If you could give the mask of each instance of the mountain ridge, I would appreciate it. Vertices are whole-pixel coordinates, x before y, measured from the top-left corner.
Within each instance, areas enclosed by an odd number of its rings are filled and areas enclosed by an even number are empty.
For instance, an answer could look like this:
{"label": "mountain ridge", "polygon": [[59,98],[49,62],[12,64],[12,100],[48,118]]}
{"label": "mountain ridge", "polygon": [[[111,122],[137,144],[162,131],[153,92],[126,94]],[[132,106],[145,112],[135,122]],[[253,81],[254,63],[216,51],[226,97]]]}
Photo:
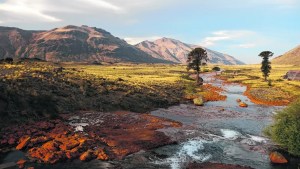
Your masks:
{"label": "mountain ridge", "polygon": [[[195,48],[201,46],[190,44],[185,43],[175,39],[163,37],[163,38],[152,41],[146,40],[135,45],[137,47],[152,56],[156,58],[167,60],[178,63],[186,63],[187,57],[189,52]],[[201,47],[203,48],[207,50],[208,55],[209,59],[209,63],[218,64],[224,64],[231,65],[240,64],[244,64],[244,63],[227,54],[222,54],[224,53],[214,51],[207,48]]]}
{"label": "mountain ridge", "polygon": [[299,45],[294,48],[290,50],[284,54],[277,57],[271,60],[272,64],[281,64],[296,65],[300,65],[300,45]]}
{"label": "mountain ridge", "polygon": [[171,62],[155,58],[137,48],[123,40],[102,29],[94,27],[69,25],[59,28],[55,28],[48,31],[29,31],[13,27],[0,27],[0,60],[6,57],[23,58],[38,58],[43,60],[57,62],[66,61],[85,61],[90,62],[95,61],[130,62],[153,63],[171,63]]}

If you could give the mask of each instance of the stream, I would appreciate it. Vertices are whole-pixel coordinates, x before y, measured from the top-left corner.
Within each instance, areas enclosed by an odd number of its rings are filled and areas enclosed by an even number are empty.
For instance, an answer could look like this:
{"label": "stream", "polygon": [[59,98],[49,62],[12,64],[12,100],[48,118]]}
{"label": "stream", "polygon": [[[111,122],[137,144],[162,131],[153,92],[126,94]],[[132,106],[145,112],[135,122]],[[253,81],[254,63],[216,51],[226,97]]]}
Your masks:
{"label": "stream", "polygon": [[[231,164],[236,164],[244,166],[248,166],[259,169],[283,168],[270,165],[267,148],[272,145],[270,141],[263,136],[262,132],[264,128],[272,122],[272,116],[284,107],[267,106],[255,104],[250,101],[247,97],[243,95],[247,87],[236,84],[224,84],[222,80],[217,79],[211,74],[205,74],[201,76],[205,82],[226,89],[222,94],[227,96],[226,101],[208,102],[202,107],[197,107],[193,105],[189,105],[183,104],[178,106],[174,106],[167,109],[159,109],[150,113],[153,115],[170,119],[182,122],[187,127],[186,131],[181,131],[181,133],[186,133],[184,137],[188,140],[176,145],[163,147],[154,151],[160,154],[166,154],[168,158],[156,161],[157,164],[169,165],[169,168],[174,169],[184,168],[185,165],[190,162],[213,162]],[[248,104],[248,108],[240,108],[236,100],[239,99]],[[168,157],[169,149],[173,150],[173,154]],[[164,131],[168,133],[172,135],[172,131]]]}

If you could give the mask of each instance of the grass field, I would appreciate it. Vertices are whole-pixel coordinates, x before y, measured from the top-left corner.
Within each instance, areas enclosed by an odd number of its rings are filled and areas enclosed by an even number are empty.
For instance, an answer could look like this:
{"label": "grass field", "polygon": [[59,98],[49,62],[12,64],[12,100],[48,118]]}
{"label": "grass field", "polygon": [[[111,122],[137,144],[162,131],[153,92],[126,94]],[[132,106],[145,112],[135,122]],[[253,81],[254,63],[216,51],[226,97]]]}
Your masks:
{"label": "grass field", "polygon": [[[240,66],[221,66],[225,71],[222,75],[222,77],[227,79],[227,81],[232,82],[236,82],[244,84],[249,86],[249,90],[250,94],[254,95],[254,97],[263,101],[278,101],[287,100],[292,101],[300,97],[300,81],[290,81],[283,79],[283,75],[284,75],[290,70],[300,70],[300,66],[282,65],[272,65],[271,73],[269,78],[271,83],[265,82],[262,76],[260,69],[260,65],[242,65]],[[238,72],[235,76],[234,72]]]}
{"label": "grass field", "polygon": [[[141,64],[92,65],[73,63],[62,63],[58,64],[45,62],[28,62],[9,64],[0,64],[0,114],[3,119],[31,119],[67,112],[73,112],[79,110],[112,111],[119,110],[127,110],[137,112],[146,112],[155,108],[161,107],[165,107],[179,103],[185,99],[192,99],[201,96],[207,101],[213,101],[226,99],[218,93],[219,89],[205,85],[202,87],[197,87],[194,80],[190,78],[185,65]],[[221,77],[231,82],[238,82],[250,86],[249,90],[251,94],[259,98],[263,92],[264,99],[275,100],[292,100],[300,95],[300,82],[283,80],[282,77],[288,70],[299,70],[300,67],[286,66],[274,66],[270,77],[273,86],[269,86],[267,82],[264,82],[258,65],[246,65],[244,66],[221,66],[221,68],[226,70]],[[212,69],[213,65],[203,68],[207,71]],[[232,75],[236,71],[238,75]]]}
{"label": "grass field", "polygon": [[[177,104],[181,101],[184,96],[184,92],[188,85],[194,82],[185,78],[187,74],[185,66],[175,65],[148,65],[144,64],[112,65],[93,65],[64,63],[58,64],[43,62],[25,62],[17,64],[0,64],[0,111],[1,119],[15,119],[13,120],[31,119],[68,112],[73,112],[79,110],[111,111],[122,110],[127,110],[137,112],[146,112],[155,108],[164,107]],[[60,66],[65,69],[59,70]]]}

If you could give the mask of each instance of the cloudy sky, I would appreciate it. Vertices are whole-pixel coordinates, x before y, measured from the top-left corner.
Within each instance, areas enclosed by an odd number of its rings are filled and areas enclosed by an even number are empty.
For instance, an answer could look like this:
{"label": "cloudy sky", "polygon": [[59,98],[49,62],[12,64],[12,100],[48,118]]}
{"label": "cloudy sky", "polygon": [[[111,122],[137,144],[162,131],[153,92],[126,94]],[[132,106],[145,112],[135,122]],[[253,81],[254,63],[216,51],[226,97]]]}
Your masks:
{"label": "cloudy sky", "polygon": [[229,54],[247,63],[257,63],[261,61],[257,55],[263,50],[271,50],[277,56],[295,47],[300,44],[300,0],[187,0],[70,0],[0,0],[0,25],[18,27],[23,29],[38,30],[50,29],[67,25],[84,25],[93,26],[105,29],[114,35],[124,39],[133,44],[145,40],[153,40],[162,37],[169,37],[188,43],[201,45],[217,51]]}

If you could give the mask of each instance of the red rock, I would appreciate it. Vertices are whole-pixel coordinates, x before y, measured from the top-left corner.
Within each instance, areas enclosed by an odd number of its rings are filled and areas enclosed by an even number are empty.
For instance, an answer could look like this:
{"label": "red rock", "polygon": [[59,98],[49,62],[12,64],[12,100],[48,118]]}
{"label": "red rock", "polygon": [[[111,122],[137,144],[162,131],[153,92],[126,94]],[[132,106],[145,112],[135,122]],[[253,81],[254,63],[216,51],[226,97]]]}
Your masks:
{"label": "red rock", "polygon": [[17,164],[19,167],[21,169],[25,167],[25,163],[28,161],[22,159],[18,161]]}
{"label": "red rock", "polygon": [[31,137],[27,136],[26,136],[22,138],[21,138],[19,142],[19,143],[16,148],[17,150],[21,150],[27,146],[30,141]]}
{"label": "red rock", "polygon": [[89,150],[87,151],[82,154],[81,154],[79,159],[82,161],[87,161],[91,160],[96,157],[94,154],[95,153],[91,150]]}
{"label": "red rock", "polygon": [[246,103],[242,102],[238,105],[241,107],[245,107],[244,108],[248,107],[248,105]]}
{"label": "red rock", "polygon": [[26,133],[27,135],[31,135],[31,131],[29,130],[27,130]]}
{"label": "red rock", "polygon": [[42,147],[38,148],[33,148],[29,150],[29,155],[31,158],[35,158],[42,162],[52,164],[56,163],[60,161],[63,161],[66,157],[65,153],[61,151],[49,151],[49,150]]}
{"label": "red rock", "polygon": [[44,122],[40,122],[36,123],[36,126],[41,129],[47,130],[54,127],[54,124],[53,124],[49,122],[43,121]]}
{"label": "red rock", "polygon": [[57,151],[59,146],[59,144],[55,141],[48,141],[48,142],[42,145],[42,149],[43,148],[50,151]]}
{"label": "red rock", "polygon": [[37,144],[46,142],[50,140],[50,138],[43,136],[39,136],[41,137],[34,138],[29,141],[33,144]]}
{"label": "red rock", "polygon": [[23,131],[18,131],[15,133],[19,136],[17,137],[21,137],[25,134],[24,133]]}
{"label": "red rock", "polygon": [[272,152],[269,157],[271,162],[275,164],[284,164],[288,163],[288,161],[283,155],[278,152]]}
{"label": "red rock", "polygon": [[0,141],[0,145],[1,143],[3,145],[8,143],[9,142],[5,139],[3,139]]}
{"label": "red rock", "polygon": [[12,137],[10,139],[9,137],[8,144],[13,145],[16,143],[16,139]]}
{"label": "red rock", "polygon": [[95,151],[94,153],[95,157],[96,155],[98,160],[106,161],[110,158],[109,157],[105,152],[104,149],[99,149]]}
{"label": "red rock", "polygon": [[66,156],[68,159],[72,159],[76,158],[80,156],[79,148],[77,147],[71,150],[67,151],[66,152]]}
{"label": "red rock", "polygon": [[239,99],[235,100],[239,103],[241,102],[241,99]]}
{"label": "red rock", "polygon": [[74,139],[72,139],[66,138],[66,139],[62,141],[62,145],[59,146],[61,150],[70,150],[78,146],[79,146],[80,142]]}

